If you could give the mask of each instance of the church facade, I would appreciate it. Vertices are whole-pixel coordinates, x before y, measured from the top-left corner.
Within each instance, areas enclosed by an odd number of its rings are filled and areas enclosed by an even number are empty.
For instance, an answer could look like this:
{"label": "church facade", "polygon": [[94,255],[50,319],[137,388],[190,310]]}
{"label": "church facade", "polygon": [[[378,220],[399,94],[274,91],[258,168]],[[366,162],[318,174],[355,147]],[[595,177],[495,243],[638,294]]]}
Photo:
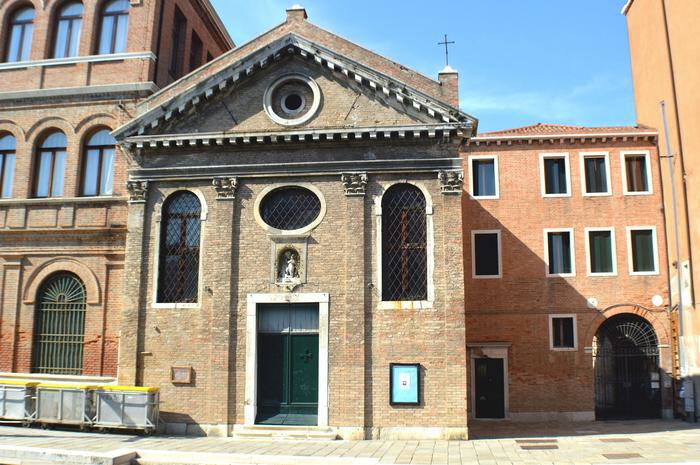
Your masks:
{"label": "church facade", "polygon": [[[129,47],[152,47],[172,60],[153,60],[149,54],[89,58],[90,66],[125,66],[118,61],[154,61],[130,88],[128,105],[103,97],[109,91],[120,97],[125,88],[77,84],[74,100],[58,102],[61,119],[54,121],[39,110],[22,108],[23,95],[3,95],[17,106],[0,112],[0,161],[18,159],[18,182],[12,199],[0,199],[0,261],[2,276],[0,343],[0,377],[160,387],[161,421],[167,434],[254,436],[282,426],[319,437],[467,439],[469,421],[482,419],[565,420],[673,416],[677,371],[675,315],[669,307],[668,268],[656,130],[643,127],[597,128],[541,125],[477,135],[477,119],[459,110],[458,74],[447,67],[433,80],[311,24],[303,8],[289,8],[285,22],[238,48],[217,30],[220,23],[206,1],[180,1],[162,14],[177,40]],[[42,159],[67,159],[66,193],[37,196],[34,168]],[[64,331],[75,343],[73,352],[45,337],[56,309],[84,319]],[[86,192],[87,178],[103,185],[87,168],[94,155],[107,167],[112,159],[114,191]],[[70,138],[67,147],[43,141],[58,128]],[[75,100],[85,93],[97,103],[74,116]],[[145,14],[147,3],[127,8],[130,19]],[[0,64],[0,73],[16,73],[21,64]],[[151,16],[135,23],[158,24],[154,9]],[[31,91],[49,98],[58,90]],[[18,134],[16,146],[7,144],[9,134]]]}

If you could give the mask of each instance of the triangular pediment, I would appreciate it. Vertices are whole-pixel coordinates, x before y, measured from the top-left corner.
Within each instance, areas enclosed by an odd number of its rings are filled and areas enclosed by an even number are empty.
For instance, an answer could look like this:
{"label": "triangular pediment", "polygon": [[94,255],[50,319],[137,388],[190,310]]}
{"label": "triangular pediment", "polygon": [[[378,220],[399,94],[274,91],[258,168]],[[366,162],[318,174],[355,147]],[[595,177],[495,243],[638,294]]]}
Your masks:
{"label": "triangular pediment", "polygon": [[[223,66],[219,63],[218,70],[213,73],[205,67],[187,77],[189,88],[165,98],[160,94],[141,105],[142,114],[114,132],[118,139],[130,144],[152,143],[155,139],[161,142],[186,137],[219,143],[224,140],[251,137],[274,141],[279,138],[313,136],[319,134],[347,135],[373,129],[385,132],[425,131],[429,133],[457,131],[466,136],[472,135],[477,123],[474,118],[443,102],[393,77],[294,33],[289,33],[261,47]],[[306,76],[315,82],[320,92],[320,105],[312,117],[300,124],[283,125],[271,117],[265,102],[265,94],[280,76],[289,74]]]}

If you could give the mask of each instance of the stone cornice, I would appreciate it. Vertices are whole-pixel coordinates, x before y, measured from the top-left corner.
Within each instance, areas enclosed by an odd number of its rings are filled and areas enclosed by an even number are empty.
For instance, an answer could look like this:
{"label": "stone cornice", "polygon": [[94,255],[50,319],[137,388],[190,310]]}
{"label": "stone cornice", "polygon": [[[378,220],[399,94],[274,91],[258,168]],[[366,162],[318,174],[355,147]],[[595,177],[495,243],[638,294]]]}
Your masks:
{"label": "stone cornice", "polygon": [[159,168],[137,168],[129,171],[129,181],[173,181],[203,179],[211,179],[219,177],[255,178],[307,175],[308,176],[339,176],[344,173],[355,172],[360,172],[372,174],[383,173],[437,173],[442,170],[453,171],[462,169],[462,158],[429,158],[426,159],[366,160],[340,161],[328,161],[231,165],[185,166],[171,166]]}

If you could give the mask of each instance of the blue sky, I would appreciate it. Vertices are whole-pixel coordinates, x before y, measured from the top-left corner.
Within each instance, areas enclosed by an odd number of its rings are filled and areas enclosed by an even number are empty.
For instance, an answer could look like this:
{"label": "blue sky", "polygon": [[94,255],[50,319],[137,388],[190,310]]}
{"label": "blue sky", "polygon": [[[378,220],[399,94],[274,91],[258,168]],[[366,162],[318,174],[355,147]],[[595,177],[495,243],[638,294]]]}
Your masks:
{"label": "blue sky", "polygon": [[[460,108],[478,118],[480,132],[520,126],[538,122],[594,126],[633,125],[635,120],[627,34],[625,19],[620,12],[625,0],[392,0],[302,0],[301,4],[306,8],[312,22],[433,78],[444,65],[444,50],[437,45],[445,33],[457,43],[451,48],[450,64],[460,72]],[[240,45],[285,20],[285,11],[295,0],[212,0],[235,42]]]}

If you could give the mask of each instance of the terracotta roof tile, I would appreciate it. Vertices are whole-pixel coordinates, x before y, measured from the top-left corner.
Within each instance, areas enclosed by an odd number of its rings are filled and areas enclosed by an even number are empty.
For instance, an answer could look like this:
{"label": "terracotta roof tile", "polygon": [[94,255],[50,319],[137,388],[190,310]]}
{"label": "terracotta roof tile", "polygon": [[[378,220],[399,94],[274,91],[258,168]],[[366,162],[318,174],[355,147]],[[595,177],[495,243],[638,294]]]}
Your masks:
{"label": "terracotta roof tile", "polygon": [[621,126],[599,127],[591,127],[539,123],[531,125],[510,129],[481,133],[476,137],[507,137],[547,135],[557,136],[558,135],[573,135],[600,134],[641,133],[656,132],[653,128],[642,126]]}

